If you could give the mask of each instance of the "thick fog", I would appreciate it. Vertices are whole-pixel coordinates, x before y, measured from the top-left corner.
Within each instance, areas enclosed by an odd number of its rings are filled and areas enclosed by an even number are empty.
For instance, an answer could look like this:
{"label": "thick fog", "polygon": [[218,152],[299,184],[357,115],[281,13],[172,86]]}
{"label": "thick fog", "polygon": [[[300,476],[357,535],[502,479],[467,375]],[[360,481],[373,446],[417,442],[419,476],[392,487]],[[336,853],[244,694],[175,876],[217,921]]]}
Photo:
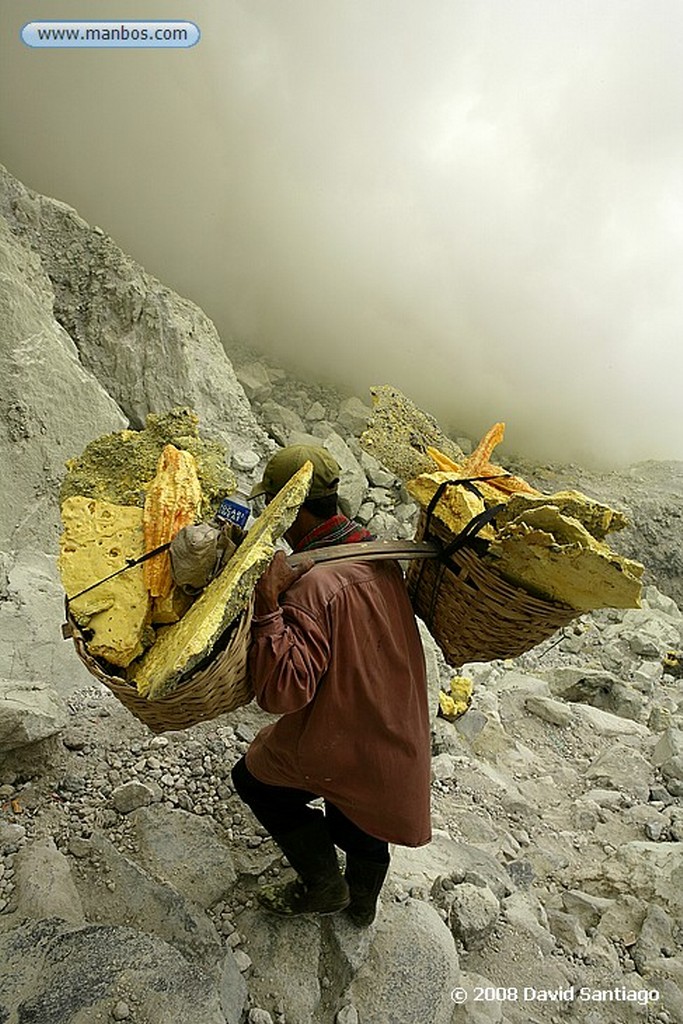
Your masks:
{"label": "thick fog", "polygon": [[189,50],[31,50],[19,41],[20,26],[29,19],[95,17],[91,0],[36,0],[30,5],[2,0],[1,161],[29,186],[62,199],[102,227],[154,274],[201,305],[215,321],[229,349],[230,337],[244,339],[308,378],[336,381],[366,397],[371,383],[394,383],[439,418],[445,428],[477,435],[498,419],[507,422],[506,449],[540,458],[612,465],[643,458],[683,458],[683,3],[674,0],[175,0],[99,0],[97,18],[191,18],[203,32],[200,44]]}

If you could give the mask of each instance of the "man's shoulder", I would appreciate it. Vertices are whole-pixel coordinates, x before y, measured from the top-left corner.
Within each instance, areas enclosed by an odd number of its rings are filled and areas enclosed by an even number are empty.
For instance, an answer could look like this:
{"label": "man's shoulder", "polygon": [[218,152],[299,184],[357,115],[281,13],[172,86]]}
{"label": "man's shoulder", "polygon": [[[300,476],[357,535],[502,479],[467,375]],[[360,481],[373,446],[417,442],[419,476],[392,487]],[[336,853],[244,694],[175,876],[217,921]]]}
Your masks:
{"label": "man's shoulder", "polygon": [[346,591],[351,591],[360,586],[394,587],[403,583],[403,575],[397,563],[392,560],[363,561],[359,560],[332,564],[316,564],[297,581],[287,592],[293,603],[298,603],[303,599],[323,604]]}

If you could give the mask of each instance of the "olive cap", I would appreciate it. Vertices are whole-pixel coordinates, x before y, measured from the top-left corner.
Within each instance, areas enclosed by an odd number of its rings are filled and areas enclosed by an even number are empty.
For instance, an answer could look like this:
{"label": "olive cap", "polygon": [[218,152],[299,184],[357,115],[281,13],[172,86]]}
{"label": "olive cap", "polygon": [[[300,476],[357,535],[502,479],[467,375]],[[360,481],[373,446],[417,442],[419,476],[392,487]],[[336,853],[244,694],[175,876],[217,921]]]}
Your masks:
{"label": "olive cap", "polygon": [[308,460],[313,464],[313,473],[308,498],[318,498],[333,495],[337,493],[341,470],[337,462],[327,450],[321,447],[305,445],[294,445],[283,448],[271,457],[265,467],[262,480],[254,485],[248,498],[254,498],[262,494],[275,495]]}

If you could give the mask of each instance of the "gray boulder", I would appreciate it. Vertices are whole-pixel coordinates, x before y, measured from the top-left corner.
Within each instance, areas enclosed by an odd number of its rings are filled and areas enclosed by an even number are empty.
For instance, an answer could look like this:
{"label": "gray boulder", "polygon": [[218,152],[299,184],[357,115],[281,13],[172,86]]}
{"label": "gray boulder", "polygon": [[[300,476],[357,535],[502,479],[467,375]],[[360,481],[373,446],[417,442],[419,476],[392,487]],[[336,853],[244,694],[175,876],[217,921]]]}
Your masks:
{"label": "gray boulder", "polygon": [[646,901],[659,903],[662,908],[676,917],[683,914],[683,845],[679,842],[654,842],[632,841],[621,845],[614,855],[607,859],[603,867],[603,876],[617,893],[631,894]]}
{"label": "gray boulder", "polygon": [[357,397],[351,397],[341,402],[337,418],[337,423],[344,432],[359,435],[367,426],[372,413],[371,408],[366,405]]}
{"label": "gray boulder", "polygon": [[369,501],[364,501],[358,510],[355,516],[356,521],[365,526],[367,526],[375,515],[376,508],[373,502]]}
{"label": "gray boulder", "polygon": [[16,851],[26,836],[26,829],[20,825],[0,820],[0,852],[4,853],[9,850]]}
{"label": "gray boulder", "polygon": [[600,786],[627,794],[641,802],[647,802],[654,775],[652,765],[636,750],[621,744],[610,747],[593,759],[586,771],[586,777]]}
{"label": "gray boulder", "polygon": [[310,405],[305,414],[305,420],[313,424],[317,423],[326,418],[326,409],[319,401],[315,401]]}
{"label": "gray boulder", "polygon": [[137,847],[136,857],[138,864],[160,881],[167,882],[186,897],[204,908],[208,908],[223,896],[234,886],[237,877],[230,849],[219,837],[215,828],[210,821],[184,811],[160,806],[151,806],[136,811],[132,817],[133,832]]}
{"label": "gray boulder", "polygon": [[586,932],[578,918],[569,913],[552,910],[548,910],[547,915],[549,928],[557,940],[563,948],[573,953],[578,953],[585,951],[589,944]]}
{"label": "gray boulder", "polygon": [[315,423],[316,433],[304,431],[295,431],[289,436],[288,444],[293,445],[307,445],[321,447],[326,447],[325,442],[325,438],[330,431],[329,425]]}
{"label": "gray boulder", "polygon": [[565,911],[577,919],[585,929],[594,928],[598,925],[602,915],[612,906],[614,901],[609,899],[578,890],[568,890],[562,893],[562,902]]}
{"label": "gray boulder", "polygon": [[439,694],[441,689],[443,657],[438,646],[421,619],[416,619],[424,651],[431,717],[432,725],[433,725],[439,710]]}
{"label": "gray boulder", "polygon": [[683,759],[683,730],[669,727],[662,735],[655,746],[652,756],[653,763],[661,770],[665,777],[683,778],[680,770]]}
{"label": "gray boulder", "polygon": [[625,718],[589,705],[573,705],[574,714],[579,722],[588,725],[596,734],[607,737],[630,736],[638,736],[644,740],[650,734],[646,726],[640,724],[630,718]]}
{"label": "gray boulder", "polygon": [[334,456],[341,468],[341,475],[339,489],[339,501],[340,507],[344,514],[353,518],[363,502],[365,498],[367,487],[366,476],[353,453],[344,440],[337,433],[333,432],[326,436],[324,443],[325,448]]}
{"label": "gray boulder", "polygon": [[310,1024],[316,1017],[322,993],[318,972],[321,955],[321,935],[319,922],[311,917],[286,919],[258,910],[246,910],[236,921],[239,930],[246,938],[245,948],[254,966],[254,973],[250,980],[250,995],[258,1005],[264,1006],[279,1002],[287,1008],[287,1024]]}
{"label": "gray boulder", "polygon": [[374,535],[381,539],[385,538],[390,539],[394,539],[400,537],[400,525],[396,519],[390,514],[384,511],[379,511],[374,514],[367,525],[368,530]]}
{"label": "gray boulder", "polygon": [[455,758],[450,752],[442,752],[432,756],[431,769],[431,778],[433,782],[447,783],[457,777],[458,766]]}
{"label": "gray boulder", "polygon": [[224,967],[225,948],[213,924],[200,908],[186,899],[172,886],[154,880],[135,863],[122,855],[107,838],[95,833],[91,842],[91,852],[89,858],[81,858],[78,873],[74,879],[88,920],[115,925],[129,925],[155,936],[176,947],[187,960],[196,962],[215,976],[220,976]]}
{"label": "gray boulder", "polygon": [[85,924],[85,918],[82,903],[72,878],[68,859],[56,847],[51,837],[23,847],[16,855],[15,863],[17,915],[21,918],[27,917],[37,920],[56,917],[73,924]]}
{"label": "gray boulder", "polygon": [[452,935],[433,907],[426,903],[410,900],[387,905],[377,925],[377,931],[366,961],[357,972],[348,989],[348,994],[363,1024],[411,1024],[428,1021],[432,1024],[450,1024],[454,1008],[449,993],[458,984],[460,976],[459,962]]}
{"label": "gray boulder", "polygon": [[[375,936],[376,926],[360,929],[354,924],[346,914],[342,913],[330,917],[330,955],[334,958],[337,977],[341,979],[344,987],[355,973],[367,959],[369,951]],[[383,891],[384,895],[379,904],[376,921],[383,912],[386,893],[386,886]]]}
{"label": "gray boulder", "polygon": [[6,597],[0,601],[0,676],[8,679],[50,681],[60,696],[66,696],[75,689],[93,684],[93,679],[75,653],[72,642],[65,642],[61,636],[60,625],[64,618],[64,594],[57,571],[55,558],[29,546],[6,558]]}
{"label": "gray boulder", "polygon": [[573,717],[571,709],[567,704],[544,696],[532,695],[526,698],[524,706],[528,712],[548,723],[560,727],[565,727],[571,724]]}
{"label": "gray boulder", "polygon": [[555,939],[548,926],[547,916],[539,900],[527,893],[517,891],[503,901],[503,909],[505,918],[516,934],[523,933],[530,937],[543,954],[548,954],[555,946]]}
{"label": "gray boulder", "polygon": [[67,717],[65,708],[55,691],[45,683],[15,680],[0,680],[0,751],[14,750],[48,738],[58,732],[66,725]]}
{"label": "gray boulder", "polygon": [[225,1013],[218,990],[209,977],[197,964],[190,965],[178,951],[158,938],[129,928],[92,925],[77,927],[53,918],[37,922],[28,922],[0,936],[0,957],[3,979],[0,995],[0,1020],[33,1021],[40,1024],[79,1024],[99,1020],[111,1020],[114,1008],[124,1002],[136,1006],[134,1019],[153,1024],[239,1024],[246,996],[244,991],[239,1015]]}
{"label": "gray boulder", "polygon": [[665,594],[659,591],[656,586],[651,585],[645,588],[643,602],[646,607],[652,610],[660,612],[680,623],[683,618],[683,613],[674,600]]}
{"label": "gray boulder", "polygon": [[466,882],[455,886],[451,892],[443,894],[448,897],[446,903],[448,914],[448,924],[455,938],[469,950],[481,949],[500,916],[500,903],[488,886],[480,886]]}
{"label": "gray boulder", "polygon": [[[230,447],[246,435],[269,451],[267,439],[254,418],[247,399],[211,321],[196,305],[171,291],[146,272],[99,229],[90,227],[70,206],[28,190],[4,169],[0,169],[0,210],[13,234],[37,253],[55,291],[55,314],[77,347],[83,367],[98,380],[135,427],[143,427],[148,412],[162,412],[176,406],[192,406],[198,414],[203,432]],[[86,402],[75,402],[65,391],[65,402],[57,403],[51,373],[50,387],[56,415],[63,417],[70,407],[73,419],[89,415]],[[73,445],[64,453],[67,457],[83,445]],[[99,427],[89,437],[103,432]]]}
{"label": "gray boulder", "polygon": [[270,395],[272,391],[272,383],[266,366],[257,360],[240,367],[236,372],[236,376],[243,388],[245,393],[250,400],[258,402],[265,401]]}
{"label": "gray boulder", "polygon": [[283,446],[288,444],[290,435],[295,432],[301,432],[305,430],[305,424],[299,415],[295,411],[269,399],[263,403],[260,409],[260,418],[276,441]]}
{"label": "gray boulder", "polygon": [[360,1020],[357,1009],[350,1003],[342,1007],[335,1016],[335,1020],[334,1024],[359,1024]]}
{"label": "gray boulder", "polygon": [[409,890],[414,886],[430,889],[438,876],[451,876],[456,883],[469,881],[471,872],[484,879],[499,900],[510,893],[513,887],[510,876],[492,855],[476,845],[454,841],[444,830],[434,829],[431,843],[419,848],[396,847],[392,856],[391,875],[393,880]]}
{"label": "gray boulder", "polygon": [[644,975],[660,970],[665,960],[663,973],[666,973],[666,961],[677,955],[677,943],[674,934],[674,923],[669,915],[660,907],[652,903],[648,908],[647,914],[632,953],[633,959],[639,972]]}
{"label": "gray boulder", "polygon": [[675,782],[679,783],[683,781],[683,755],[677,755],[670,759],[661,766],[661,771],[664,778],[669,782]]}
{"label": "gray boulder", "polygon": [[608,671],[579,667],[567,667],[550,670],[546,675],[553,695],[568,702],[588,704],[615,715],[636,720],[640,717],[643,705],[643,697],[630,686]]}
{"label": "gray boulder", "polygon": [[154,792],[152,788],[136,780],[131,780],[116,787],[111,794],[111,801],[114,807],[120,814],[125,815],[151,804],[154,799]]}
{"label": "gray boulder", "polygon": [[629,609],[623,614],[623,619],[618,625],[607,628],[604,635],[607,640],[617,640],[628,647],[631,652],[644,658],[661,658],[671,649],[675,649],[681,646],[681,623],[664,614],[653,612],[648,609]]}
{"label": "gray boulder", "polygon": [[365,451],[361,451],[359,461],[366,474],[369,483],[374,487],[381,487],[386,488],[390,487],[395,483],[397,479],[393,474],[389,473],[375,457]]}

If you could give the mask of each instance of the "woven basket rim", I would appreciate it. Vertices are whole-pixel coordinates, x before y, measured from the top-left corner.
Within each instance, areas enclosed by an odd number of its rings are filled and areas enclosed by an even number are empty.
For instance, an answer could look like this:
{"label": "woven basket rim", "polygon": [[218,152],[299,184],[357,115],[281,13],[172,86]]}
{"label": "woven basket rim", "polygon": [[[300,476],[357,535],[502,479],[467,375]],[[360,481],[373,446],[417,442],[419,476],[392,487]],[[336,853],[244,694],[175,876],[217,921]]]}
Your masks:
{"label": "woven basket rim", "polygon": [[67,621],[77,655],[88,671],[96,678],[136,717],[156,732],[183,729],[226,713],[250,702],[253,697],[253,688],[248,676],[247,661],[251,637],[251,619],[253,615],[254,595],[252,594],[246,607],[226,628],[231,634],[225,647],[208,663],[192,670],[169,694],[150,700],[140,695],[134,685],[121,675],[108,672],[89,651],[81,628],[67,607]]}
{"label": "woven basket rim", "polygon": [[[445,559],[410,563],[406,580],[413,610],[422,619],[450,665],[461,666],[469,662],[483,662],[519,656],[541,643],[582,613],[570,606],[533,594],[509,581],[483,558],[482,539],[475,536]],[[416,530],[416,539],[429,538],[446,545],[456,537],[445,524],[434,518],[429,522],[423,508]]]}

